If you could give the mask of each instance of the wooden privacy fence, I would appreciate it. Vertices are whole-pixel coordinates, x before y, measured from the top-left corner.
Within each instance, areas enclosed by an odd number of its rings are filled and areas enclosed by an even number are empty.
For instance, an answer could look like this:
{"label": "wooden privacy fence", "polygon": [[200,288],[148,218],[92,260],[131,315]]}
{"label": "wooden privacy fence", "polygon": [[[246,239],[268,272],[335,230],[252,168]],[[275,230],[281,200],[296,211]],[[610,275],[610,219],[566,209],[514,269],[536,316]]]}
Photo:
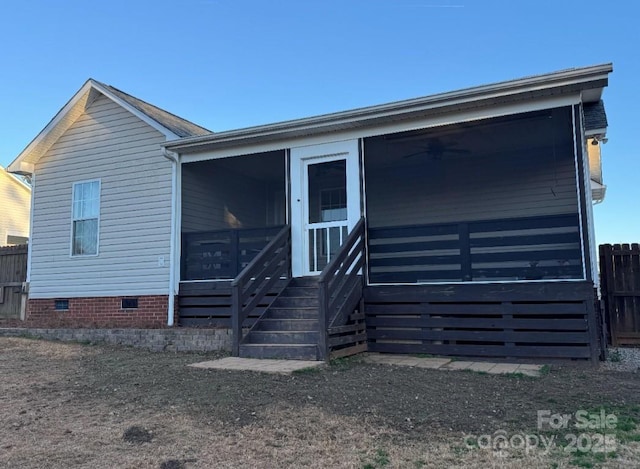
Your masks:
{"label": "wooden privacy fence", "polygon": [[22,284],[26,281],[27,259],[28,248],[26,244],[18,246],[0,247],[0,319],[17,319],[21,317],[22,305]]}
{"label": "wooden privacy fence", "polygon": [[604,305],[610,343],[615,346],[640,344],[640,244],[605,244],[599,246],[601,293]]}

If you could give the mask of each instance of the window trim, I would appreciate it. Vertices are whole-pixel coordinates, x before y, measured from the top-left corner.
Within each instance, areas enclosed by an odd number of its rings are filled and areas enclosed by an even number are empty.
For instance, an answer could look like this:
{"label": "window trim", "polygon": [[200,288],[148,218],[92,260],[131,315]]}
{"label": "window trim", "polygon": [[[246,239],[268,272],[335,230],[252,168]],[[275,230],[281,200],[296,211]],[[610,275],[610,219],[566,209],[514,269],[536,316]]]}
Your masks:
{"label": "window trim", "polygon": [[[100,213],[101,203],[101,179],[99,178],[86,180],[77,181],[72,184],[71,193],[71,202],[70,225],[70,246],[69,256],[72,258],[80,258],[95,257],[99,256],[100,248],[99,244],[100,240],[100,233],[101,217]],[[74,200],[75,186],[82,184],[93,183],[98,182],[98,201],[97,229],[96,250],[96,254],[74,254],[73,250],[74,238],[74,223],[76,220],[74,217]]]}

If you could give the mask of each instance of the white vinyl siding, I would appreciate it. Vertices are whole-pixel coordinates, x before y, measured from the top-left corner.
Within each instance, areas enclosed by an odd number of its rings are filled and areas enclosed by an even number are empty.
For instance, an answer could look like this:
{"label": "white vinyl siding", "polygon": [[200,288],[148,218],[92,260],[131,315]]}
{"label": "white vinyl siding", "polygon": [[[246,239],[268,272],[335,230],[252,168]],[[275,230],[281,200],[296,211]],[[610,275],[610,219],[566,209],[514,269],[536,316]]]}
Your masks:
{"label": "white vinyl siding", "polygon": [[0,166],[0,247],[8,243],[8,236],[17,237],[28,238],[29,234],[30,204],[31,191]]}
{"label": "white vinyl siding", "polygon": [[[106,97],[101,97],[94,102],[45,154],[36,166],[37,185],[35,189],[30,287],[30,298],[111,296],[168,294],[170,246],[171,194],[171,162],[162,156],[160,145],[166,140],[163,135]],[[71,203],[74,183],[100,179],[99,255],[70,257],[69,251],[72,217]],[[161,256],[166,262],[160,267]]]}
{"label": "white vinyl siding", "polygon": [[193,167],[189,165],[183,165],[182,170],[183,183],[182,188],[182,227],[184,232],[225,230],[231,228],[251,228],[272,225],[272,220],[267,220],[267,214],[269,197],[268,184],[250,177],[236,173],[225,168],[215,168],[211,165],[205,170],[201,167]]}
{"label": "white vinyl siding", "polygon": [[576,192],[575,167],[572,149],[559,155],[538,154],[533,157],[507,158],[499,156],[465,160],[463,164],[456,160],[442,160],[409,169],[380,168],[368,170],[366,175],[368,215],[370,226],[395,226],[419,224],[433,224],[468,221],[541,216],[559,214],[578,213],[578,202]]}

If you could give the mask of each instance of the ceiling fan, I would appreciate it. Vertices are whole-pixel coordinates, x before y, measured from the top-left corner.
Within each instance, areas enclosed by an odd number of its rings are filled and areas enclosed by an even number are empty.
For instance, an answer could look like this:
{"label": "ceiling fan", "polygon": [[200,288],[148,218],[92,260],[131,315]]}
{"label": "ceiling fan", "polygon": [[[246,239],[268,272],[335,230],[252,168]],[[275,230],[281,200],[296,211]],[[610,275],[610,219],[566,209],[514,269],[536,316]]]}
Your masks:
{"label": "ceiling fan", "polygon": [[428,139],[427,139],[425,143],[415,143],[413,146],[420,148],[420,150],[406,155],[402,158],[410,158],[418,156],[425,156],[433,160],[439,160],[446,155],[465,155],[471,153],[469,149],[457,148],[458,144],[457,142],[450,142],[446,143],[438,137],[433,137]]}

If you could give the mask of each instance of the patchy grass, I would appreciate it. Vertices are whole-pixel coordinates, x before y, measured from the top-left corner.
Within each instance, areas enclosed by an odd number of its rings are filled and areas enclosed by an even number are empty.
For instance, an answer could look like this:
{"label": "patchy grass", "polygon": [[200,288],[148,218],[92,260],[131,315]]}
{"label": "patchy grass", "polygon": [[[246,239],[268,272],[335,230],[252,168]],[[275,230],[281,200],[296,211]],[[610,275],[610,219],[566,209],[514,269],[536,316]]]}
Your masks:
{"label": "patchy grass", "polygon": [[551,367],[548,365],[546,364],[542,366],[539,371],[540,376],[544,376],[549,374],[551,371]]}
{"label": "patchy grass", "polygon": [[303,368],[291,371],[293,375],[305,375],[321,373],[322,371],[322,367],[316,366],[312,366],[304,368]]}
{"label": "patchy grass", "polygon": [[622,356],[619,350],[613,350],[609,352],[608,356],[608,360],[615,363],[618,363],[622,361]]}
{"label": "patchy grass", "polygon": [[[507,379],[503,376],[401,367],[380,367],[363,362],[358,356],[333,361],[329,366],[301,371],[289,376],[187,368],[186,364],[216,358],[221,354],[154,353],[102,345],[87,347],[75,344],[0,338],[0,409],[2,413],[0,467],[43,468],[120,467],[179,469],[253,467],[378,469],[444,467],[491,467],[529,469],[544,467],[638,467],[640,463],[640,408],[635,401],[640,389],[640,374],[558,366],[538,379]],[[511,448],[502,451],[486,446],[485,436],[495,437],[501,430],[507,436],[544,433],[537,428],[537,410],[546,409],[553,413],[574,413],[582,408],[596,414],[602,409],[617,416],[616,446],[601,453],[567,451],[568,441],[546,450],[541,444],[527,451]],[[569,428],[556,433],[563,436],[575,430]]]}

